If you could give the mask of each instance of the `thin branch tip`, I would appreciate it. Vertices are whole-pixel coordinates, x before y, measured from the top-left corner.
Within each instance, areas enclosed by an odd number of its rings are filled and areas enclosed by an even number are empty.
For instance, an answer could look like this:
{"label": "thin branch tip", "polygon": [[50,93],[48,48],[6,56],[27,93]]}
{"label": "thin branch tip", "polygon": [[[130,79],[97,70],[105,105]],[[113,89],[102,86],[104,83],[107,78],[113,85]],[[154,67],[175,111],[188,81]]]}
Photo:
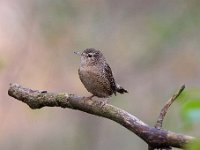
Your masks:
{"label": "thin branch tip", "polygon": [[160,129],[162,128],[162,126],[164,118],[165,117],[167,112],[169,108],[176,99],[178,98],[185,88],[185,84],[183,84],[180,88],[178,92],[173,95],[165,104],[161,110],[159,116],[155,125],[155,128]]}
{"label": "thin branch tip", "polygon": [[183,84],[180,89],[178,93],[180,93],[181,94],[186,87],[185,84]]}

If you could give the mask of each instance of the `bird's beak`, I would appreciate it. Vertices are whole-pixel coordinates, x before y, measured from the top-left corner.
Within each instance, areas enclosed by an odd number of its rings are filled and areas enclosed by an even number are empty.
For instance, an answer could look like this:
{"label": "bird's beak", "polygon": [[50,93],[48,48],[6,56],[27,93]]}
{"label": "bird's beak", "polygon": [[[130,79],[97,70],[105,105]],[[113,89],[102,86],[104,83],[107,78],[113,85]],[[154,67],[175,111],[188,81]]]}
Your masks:
{"label": "bird's beak", "polygon": [[78,55],[82,55],[81,54],[80,52],[74,52],[74,54]]}

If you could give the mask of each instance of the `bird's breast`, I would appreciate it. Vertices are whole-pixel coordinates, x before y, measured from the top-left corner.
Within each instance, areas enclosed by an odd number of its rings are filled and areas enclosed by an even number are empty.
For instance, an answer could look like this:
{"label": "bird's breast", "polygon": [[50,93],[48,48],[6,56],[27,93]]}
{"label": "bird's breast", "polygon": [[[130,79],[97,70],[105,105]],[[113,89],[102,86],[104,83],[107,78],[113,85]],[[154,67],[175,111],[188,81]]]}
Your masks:
{"label": "bird's breast", "polygon": [[78,71],[81,80],[82,82],[88,84],[86,83],[91,84],[93,84],[91,83],[97,82],[98,78],[103,78],[103,76],[104,76],[102,71],[96,67],[94,66],[89,66],[85,67],[80,67],[79,69],[79,73]]}
{"label": "bird's breast", "polygon": [[106,77],[103,71],[101,68],[94,66],[90,66],[92,67],[86,66],[88,67],[80,67],[78,72],[81,81],[89,92],[93,93],[95,96],[102,97],[106,97],[112,94],[112,91],[109,80]]}

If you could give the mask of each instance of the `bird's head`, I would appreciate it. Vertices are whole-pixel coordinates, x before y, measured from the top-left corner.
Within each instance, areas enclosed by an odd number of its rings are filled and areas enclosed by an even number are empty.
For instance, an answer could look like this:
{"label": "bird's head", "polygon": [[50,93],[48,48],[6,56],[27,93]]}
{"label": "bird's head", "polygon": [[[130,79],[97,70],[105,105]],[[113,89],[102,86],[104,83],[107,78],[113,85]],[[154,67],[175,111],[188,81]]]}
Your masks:
{"label": "bird's head", "polygon": [[78,52],[75,52],[75,54],[77,54],[81,56],[81,65],[95,65],[100,63],[104,63],[105,61],[105,59],[102,53],[100,53],[102,52],[93,48],[87,48],[89,49],[85,49],[82,53]]}

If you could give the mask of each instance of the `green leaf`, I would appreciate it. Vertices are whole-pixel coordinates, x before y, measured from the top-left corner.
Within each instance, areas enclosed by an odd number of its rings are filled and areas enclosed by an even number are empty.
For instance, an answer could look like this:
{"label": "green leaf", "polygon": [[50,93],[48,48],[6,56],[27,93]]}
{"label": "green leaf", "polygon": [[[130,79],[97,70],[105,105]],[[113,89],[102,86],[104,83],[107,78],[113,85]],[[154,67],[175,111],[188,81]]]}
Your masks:
{"label": "green leaf", "polygon": [[181,114],[183,118],[190,122],[199,121],[200,121],[200,99],[192,99],[192,100],[187,102],[182,106],[181,110]]}
{"label": "green leaf", "polygon": [[200,122],[200,89],[196,88],[194,88],[183,92],[180,96],[179,99],[180,104],[181,102],[181,116],[184,122],[184,126],[188,128],[189,127],[194,123],[196,122]]}
{"label": "green leaf", "polygon": [[200,141],[199,140],[194,142],[193,142],[189,144],[186,146],[186,150],[200,150]]}

